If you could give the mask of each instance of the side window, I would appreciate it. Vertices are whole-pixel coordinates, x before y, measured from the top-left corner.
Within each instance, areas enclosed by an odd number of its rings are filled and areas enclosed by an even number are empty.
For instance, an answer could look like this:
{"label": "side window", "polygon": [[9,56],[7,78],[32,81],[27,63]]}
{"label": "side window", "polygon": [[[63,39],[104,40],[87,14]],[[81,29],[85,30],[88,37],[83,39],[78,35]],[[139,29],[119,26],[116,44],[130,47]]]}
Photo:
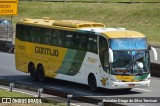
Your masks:
{"label": "side window", "polygon": [[87,48],[87,43],[88,37],[83,34],[81,34],[77,33],[76,36],[75,40],[76,39],[75,43],[76,41],[76,48],[81,50],[85,50],[86,52]]}
{"label": "side window", "polygon": [[40,42],[40,43],[44,44],[45,42],[45,38],[44,34],[45,30],[44,28],[39,28],[40,30],[38,35],[40,39],[39,38]]}
{"label": "side window", "polygon": [[35,37],[35,41],[33,42],[40,43],[41,39],[40,32],[41,34],[41,28],[35,28],[34,33],[33,37],[34,36]]}
{"label": "side window", "polygon": [[32,27],[29,26],[24,26],[23,29],[24,27],[23,31],[24,39],[26,41],[31,41],[31,32],[30,28]]}
{"label": "side window", "polygon": [[40,32],[39,28],[35,27],[29,27],[33,30],[30,30],[31,36],[31,42],[39,42],[39,30]]}
{"label": "side window", "polygon": [[74,37],[73,32],[65,32],[64,35],[64,39],[63,37],[64,41],[64,45],[63,43],[64,47],[65,47],[73,49],[74,47]]}
{"label": "side window", "polygon": [[50,44],[52,45],[56,45],[57,47],[58,43],[57,39],[59,39],[57,37],[59,36],[56,34],[56,30],[52,29],[51,32],[51,36],[50,40],[51,38]]}
{"label": "side window", "polygon": [[108,49],[108,43],[107,39],[101,36],[99,36],[99,55],[101,63],[102,66],[105,71],[107,71],[108,66],[109,62],[109,58]]}
{"label": "side window", "polygon": [[75,40],[74,45],[75,49],[79,49],[79,33],[74,33],[75,39],[74,37]]}
{"label": "side window", "polygon": [[62,39],[62,43],[63,47],[67,47],[68,46],[67,43],[67,32],[65,31],[63,31]]}
{"label": "side window", "polygon": [[43,28],[42,31],[42,39],[44,44],[49,44],[50,42],[51,30],[52,29],[47,28]]}
{"label": "side window", "polygon": [[99,36],[99,51],[101,55],[103,52],[109,51],[108,50],[108,43],[107,39],[101,36]]}
{"label": "side window", "polygon": [[48,36],[48,44],[50,45],[54,45],[53,38],[54,33],[54,29],[50,29],[49,33],[50,33]]}
{"label": "side window", "polygon": [[74,49],[74,35],[70,34],[68,35],[67,36],[67,47],[72,48],[70,49]]}
{"label": "side window", "polygon": [[92,52],[97,53],[97,37],[93,35],[90,35],[88,39],[88,43],[87,50]]}
{"label": "side window", "polygon": [[54,35],[54,41],[55,45],[60,46],[64,46],[62,44],[63,36],[63,32],[59,30],[55,30]]}
{"label": "side window", "polygon": [[24,40],[24,26],[19,24],[17,24],[16,27],[16,37],[21,40]]}

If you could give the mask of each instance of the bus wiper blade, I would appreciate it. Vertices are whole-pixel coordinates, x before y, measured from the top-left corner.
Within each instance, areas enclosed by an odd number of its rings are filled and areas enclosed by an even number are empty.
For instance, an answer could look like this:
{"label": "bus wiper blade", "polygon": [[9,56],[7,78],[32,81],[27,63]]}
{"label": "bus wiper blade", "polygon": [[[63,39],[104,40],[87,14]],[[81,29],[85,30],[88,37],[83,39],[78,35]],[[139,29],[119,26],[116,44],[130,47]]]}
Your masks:
{"label": "bus wiper blade", "polygon": [[135,75],[143,75],[143,73],[138,73]]}
{"label": "bus wiper blade", "polygon": [[142,75],[143,73],[143,72],[137,63],[135,61],[135,65],[138,67],[139,71],[139,74]]}

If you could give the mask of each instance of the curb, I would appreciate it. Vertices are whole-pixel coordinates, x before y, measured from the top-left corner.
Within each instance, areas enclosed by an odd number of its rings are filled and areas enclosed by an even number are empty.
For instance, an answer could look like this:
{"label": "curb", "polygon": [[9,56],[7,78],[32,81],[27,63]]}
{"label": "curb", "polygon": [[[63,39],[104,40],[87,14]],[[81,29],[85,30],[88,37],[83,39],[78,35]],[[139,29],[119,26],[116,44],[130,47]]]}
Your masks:
{"label": "curb", "polygon": [[[68,99],[70,102],[70,100],[76,103],[76,101],[78,101],[84,103],[96,104],[97,105],[98,103],[102,103],[102,100],[99,100],[95,98],[87,97],[80,96],[76,94],[70,94],[65,91],[59,91],[55,89],[51,89],[46,87],[47,88],[43,88],[43,94],[48,94],[54,96],[58,96],[58,98],[60,99],[56,100],[51,97],[39,97],[44,101],[46,102],[44,103],[51,103],[55,104],[55,102],[57,103],[61,101],[65,102],[67,101],[68,103]],[[39,89],[32,86],[28,86],[16,83],[14,84],[14,88],[15,88],[23,90],[27,90],[35,92],[39,91],[37,90]],[[122,104],[115,103],[105,102],[107,103],[103,103],[104,105],[102,106],[126,106]],[[9,83],[14,83],[12,82],[7,81],[3,80],[0,80],[0,85],[8,86],[11,84]]]}

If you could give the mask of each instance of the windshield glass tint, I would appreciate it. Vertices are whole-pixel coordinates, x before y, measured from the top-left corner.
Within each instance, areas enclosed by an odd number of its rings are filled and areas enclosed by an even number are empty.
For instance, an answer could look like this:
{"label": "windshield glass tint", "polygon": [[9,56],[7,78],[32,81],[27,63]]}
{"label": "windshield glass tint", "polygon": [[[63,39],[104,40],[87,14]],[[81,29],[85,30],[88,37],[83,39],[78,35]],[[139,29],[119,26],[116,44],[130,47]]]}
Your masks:
{"label": "windshield glass tint", "polygon": [[113,69],[112,67],[112,74],[133,74],[133,73],[137,74],[141,74],[149,71],[149,53],[146,51],[142,51],[143,50],[139,51],[113,51],[114,57],[114,61],[112,65]]}
{"label": "windshield glass tint", "polygon": [[110,48],[113,50],[138,50],[147,49],[148,45],[147,47],[147,42],[145,38],[125,38],[121,39],[112,39],[108,40],[110,41]]}

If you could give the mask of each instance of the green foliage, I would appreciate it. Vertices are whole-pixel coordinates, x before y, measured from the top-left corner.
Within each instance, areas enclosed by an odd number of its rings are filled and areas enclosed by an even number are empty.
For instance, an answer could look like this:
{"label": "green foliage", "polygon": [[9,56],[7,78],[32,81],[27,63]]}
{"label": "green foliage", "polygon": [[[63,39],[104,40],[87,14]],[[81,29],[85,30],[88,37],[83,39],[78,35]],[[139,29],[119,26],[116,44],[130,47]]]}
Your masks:
{"label": "green foliage", "polygon": [[31,2],[19,1],[19,9],[18,16],[14,16],[13,18],[14,26],[17,21],[18,21],[23,18],[36,18],[51,17],[56,20],[64,19],[85,20],[105,23],[107,27],[124,27],[127,29],[131,30],[135,30],[143,33],[147,36],[148,40],[151,44],[160,44],[160,32],[159,34],[160,28],[160,3],[137,3],[133,4],[129,3],[92,3],[72,2]]}
{"label": "green foliage", "polygon": [[[2,105],[5,106],[66,106],[66,104],[65,103],[61,103],[53,102],[52,100],[52,103],[48,103],[36,104],[14,104],[16,103],[10,104],[6,104],[8,103]],[[6,90],[0,89],[0,97],[25,97],[23,98],[28,97],[32,97],[32,96],[25,94],[15,92],[11,92]],[[1,106],[1,103],[0,105]]]}

